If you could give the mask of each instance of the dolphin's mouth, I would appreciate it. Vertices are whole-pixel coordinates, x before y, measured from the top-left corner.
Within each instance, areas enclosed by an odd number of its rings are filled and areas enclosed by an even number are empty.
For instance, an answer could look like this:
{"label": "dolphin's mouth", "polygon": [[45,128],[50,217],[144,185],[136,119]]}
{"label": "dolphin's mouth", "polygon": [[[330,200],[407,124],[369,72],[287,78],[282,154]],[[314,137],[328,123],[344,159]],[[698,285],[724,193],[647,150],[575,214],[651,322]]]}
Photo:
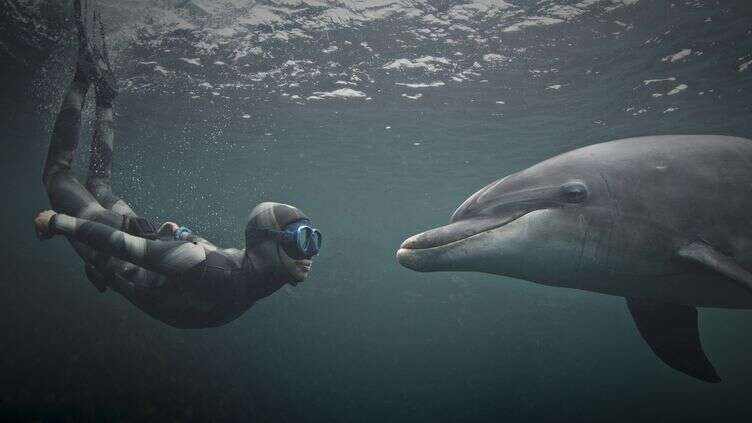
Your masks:
{"label": "dolphin's mouth", "polygon": [[401,251],[406,252],[439,247],[454,243],[479,234],[493,230],[506,225],[514,221],[535,210],[536,209],[522,209],[508,215],[501,219],[497,217],[493,218],[476,218],[454,222],[447,225],[426,231],[413,236],[407,239],[402,243],[398,252],[398,259]]}
{"label": "dolphin's mouth", "polygon": [[513,191],[504,195],[482,201],[485,193],[497,185],[497,183],[490,185],[476,193],[463,203],[454,213],[450,224],[423,232],[406,239],[401,245],[396,255],[400,265],[417,271],[456,270],[456,258],[449,258],[455,253],[466,257],[468,252],[461,252],[453,247],[466,239],[484,234],[505,226],[537,210],[557,208],[564,207],[559,197],[560,187],[549,186]]}
{"label": "dolphin's mouth", "polygon": [[453,246],[460,244],[467,239],[479,236],[507,225],[534,211],[536,209],[526,209],[517,211],[502,218],[475,218],[459,221],[415,235],[405,240],[396,253],[396,257],[400,265],[415,271],[426,272],[448,270],[461,270],[452,259],[448,259],[447,254],[454,250]]}

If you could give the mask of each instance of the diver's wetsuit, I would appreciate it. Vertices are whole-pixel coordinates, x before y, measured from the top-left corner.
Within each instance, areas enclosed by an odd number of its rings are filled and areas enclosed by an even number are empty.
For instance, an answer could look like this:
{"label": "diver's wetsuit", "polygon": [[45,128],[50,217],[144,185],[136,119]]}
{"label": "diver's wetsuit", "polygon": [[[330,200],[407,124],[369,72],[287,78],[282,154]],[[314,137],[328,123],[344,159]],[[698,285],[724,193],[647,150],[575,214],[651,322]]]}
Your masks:
{"label": "diver's wetsuit", "polygon": [[243,251],[235,249],[220,250],[206,240],[191,236],[181,241],[151,240],[135,236],[95,221],[57,214],[52,225],[53,231],[85,245],[92,250],[96,270],[108,277],[108,285],[126,297],[144,311],[175,327],[210,327],[224,324],[238,317],[258,299],[273,293],[280,286],[258,278]]}
{"label": "diver's wetsuit", "polygon": [[86,189],[80,184],[71,171],[73,156],[78,144],[82,108],[91,79],[80,70],[80,63],[74,79],[66,94],[55,124],[43,175],[43,180],[53,209],[58,213],[50,222],[51,232],[65,235],[87,264],[87,275],[102,282],[124,296],[143,311],[172,326],[190,328],[219,326],[237,318],[257,300],[273,293],[283,285],[273,274],[256,272],[243,250],[218,248],[204,239],[190,234],[180,240],[157,239],[152,240],[125,233],[129,221],[137,216],[123,200],[112,194],[110,181],[113,137],[111,99],[98,95],[96,122]]}

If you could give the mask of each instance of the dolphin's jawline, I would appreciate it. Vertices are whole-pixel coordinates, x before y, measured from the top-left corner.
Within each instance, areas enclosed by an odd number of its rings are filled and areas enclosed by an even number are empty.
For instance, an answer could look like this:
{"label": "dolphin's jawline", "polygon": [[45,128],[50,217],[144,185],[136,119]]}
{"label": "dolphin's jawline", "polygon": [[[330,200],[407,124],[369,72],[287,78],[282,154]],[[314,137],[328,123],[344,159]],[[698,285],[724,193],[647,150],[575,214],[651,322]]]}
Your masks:
{"label": "dolphin's jawline", "polygon": [[416,251],[428,251],[445,247],[460,243],[469,239],[482,235],[500,228],[512,223],[525,216],[536,211],[543,210],[545,209],[536,209],[534,210],[530,210],[523,213],[508,221],[504,221],[498,225],[488,228],[480,232],[469,235],[465,237],[442,244],[438,245],[434,245],[430,247],[420,248],[400,247],[400,250]]}

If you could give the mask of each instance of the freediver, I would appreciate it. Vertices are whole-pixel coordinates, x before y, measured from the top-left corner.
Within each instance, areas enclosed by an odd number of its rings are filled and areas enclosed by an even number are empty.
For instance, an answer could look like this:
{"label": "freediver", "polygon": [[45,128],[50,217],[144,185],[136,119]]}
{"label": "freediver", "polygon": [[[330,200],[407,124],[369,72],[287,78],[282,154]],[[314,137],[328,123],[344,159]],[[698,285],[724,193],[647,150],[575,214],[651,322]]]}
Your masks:
{"label": "freediver", "polygon": [[[64,234],[84,261],[87,276],[101,292],[110,287],[148,314],[174,327],[187,328],[217,327],[236,319],[258,300],[270,295],[288,283],[295,285],[305,280],[311,269],[312,259],[320,250],[321,234],[302,211],[290,205],[268,202],[257,205],[250,213],[245,231],[245,249],[221,249],[187,229],[168,221],[157,230],[146,220],[137,216],[128,204],[112,193],[111,172],[113,149],[113,101],[117,94],[117,82],[110,63],[101,19],[86,0],[74,0],[74,7],[79,46],[75,76],[66,93],[55,122],[42,178],[53,210],[42,211],[34,220],[37,236],[41,240]],[[95,88],[96,117],[86,187],[82,186],[72,173],[72,161],[78,144],[82,110],[90,84]]]}

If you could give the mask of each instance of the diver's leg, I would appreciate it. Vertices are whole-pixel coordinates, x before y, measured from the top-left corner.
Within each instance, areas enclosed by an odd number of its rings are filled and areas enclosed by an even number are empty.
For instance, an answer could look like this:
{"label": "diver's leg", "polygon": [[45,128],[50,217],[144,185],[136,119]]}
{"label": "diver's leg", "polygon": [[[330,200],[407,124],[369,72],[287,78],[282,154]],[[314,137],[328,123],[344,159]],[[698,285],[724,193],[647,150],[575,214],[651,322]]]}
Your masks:
{"label": "diver's leg", "polygon": [[86,187],[102,206],[122,215],[131,216],[137,216],[128,204],[113,193],[111,183],[114,135],[113,126],[113,112],[111,100],[103,100],[98,97],[97,101],[96,120],[91,148],[91,152]]}
{"label": "diver's leg", "polygon": [[117,88],[117,81],[110,60],[103,26],[100,17],[95,13],[93,17],[92,27],[89,31],[88,44],[91,51],[92,63],[95,75],[94,82],[96,93],[96,118],[90,152],[90,159],[86,187],[102,206],[117,213],[128,216],[137,216],[130,206],[112,192],[111,180],[114,145],[114,121],[113,102],[118,93]]}
{"label": "diver's leg", "polygon": [[[59,212],[96,221],[117,228],[123,227],[123,217],[102,207],[97,201],[78,181],[72,173],[72,164],[75,151],[78,145],[82,111],[89,86],[96,77],[90,51],[86,47],[87,43],[85,32],[79,30],[79,53],[75,75],[64,96],[60,110],[55,122],[42,177],[52,208]],[[82,244],[72,242],[73,247],[86,262],[96,261],[96,253]],[[82,2],[77,0],[75,4],[76,15],[80,22],[82,14]]]}
{"label": "diver's leg", "polygon": [[52,176],[61,172],[69,172],[72,165],[73,155],[78,144],[79,135],[81,124],[81,113],[89,86],[88,79],[81,69],[77,68],[74,78],[64,96],[61,107],[56,119],[46,161],[44,167],[42,179],[45,187],[48,187]]}
{"label": "diver's leg", "polygon": [[[74,154],[78,144],[82,110],[89,85],[89,80],[79,66],[74,78],[66,93],[59,113],[56,119],[42,178],[52,207],[55,211],[100,222],[118,228],[123,228],[123,216],[102,207],[99,203],[79,182],[72,173],[72,165]],[[93,265],[105,260],[104,256],[80,243],[71,241],[73,248],[87,264],[87,276],[101,292],[105,289],[105,281],[101,278],[94,278]]]}
{"label": "diver's leg", "polygon": [[89,84],[88,77],[79,65],[74,77],[64,97],[59,114],[56,119],[43,172],[42,179],[48,194],[52,206],[55,211],[96,221],[120,228],[122,224],[122,217],[112,212],[105,210],[96,200],[78,181],[72,173],[72,165],[74,154],[79,142],[79,135],[81,124],[81,114]]}
{"label": "diver's leg", "polygon": [[97,201],[78,181],[72,173],[72,164],[75,151],[78,145],[81,122],[81,113],[89,83],[78,69],[74,78],[66,93],[59,113],[56,119],[44,168],[42,179],[48,194],[52,207],[55,211],[78,217],[94,220],[118,228],[122,226],[122,216],[104,209]]}
{"label": "diver's leg", "polygon": [[85,45],[85,34],[81,24],[82,18],[82,5],[80,0],[76,0],[74,7],[75,14],[79,25],[79,39],[78,58],[74,77],[64,95],[60,110],[56,118],[45,164],[43,170],[42,181],[51,198],[58,202],[56,192],[52,185],[60,174],[70,176],[62,179],[72,179],[71,171],[74,154],[79,142],[79,136],[81,125],[81,116],[87,94],[93,78],[93,72]]}
{"label": "diver's leg", "polygon": [[[124,220],[123,216],[110,210],[105,209],[89,191],[82,186],[72,173],[72,164],[75,152],[78,145],[81,125],[81,117],[87,92],[92,82],[99,79],[91,48],[84,23],[90,10],[88,1],[75,0],[74,4],[79,32],[79,51],[75,75],[64,96],[60,111],[56,119],[43,172],[42,179],[53,209],[58,212],[95,221],[120,229],[124,228]],[[100,291],[104,291],[106,280],[94,268],[106,265],[108,257],[80,243],[71,240],[71,245],[86,264],[87,275]],[[109,119],[111,124],[111,106]]]}
{"label": "diver's leg", "polygon": [[[120,229],[124,227],[123,216],[105,208],[82,186],[72,173],[72,165],[74,154],[78,144],[81,121],[81,114],[89,84],[88,78],[78,66],[74,79],[66,93],[59,113],[56,120],[43,173],[43,179],[52,207],[55,211],[96,221]],[[106,265],[107,257],[77,242],[71,241],[71,245],[86,264],[86,273],[89,280],[102,292],[106,289],[107,278],[94,267]]]}
{"label": "diver's leg", "polygon": [[[96,15],[94,24],[99,26],[99,38],[89,43],[93,52],[92,56],[99,56],[101,60],[94,62],[97,75],[94,82],[96,94],[96,106],[94,130],[90,150],[89,168],[85,187],[104,208],[124,216],[135,217],[135,213],[130,206],[113,193],[111,183],[113,153],[114,149],[114,122],[113,101],[117,94],[116,79],[110,63],[109,56],[105,41],[103,25]],[[87,262],[85,266],[86,276],[100,292],[105,292],[108,286],[130,299],[131,284],[121,284],[119,279],[115,276],[116,269],[112,269],[113,261],[99,255],[99,263]],[[127,266],[126,262],[121,265]]]}

